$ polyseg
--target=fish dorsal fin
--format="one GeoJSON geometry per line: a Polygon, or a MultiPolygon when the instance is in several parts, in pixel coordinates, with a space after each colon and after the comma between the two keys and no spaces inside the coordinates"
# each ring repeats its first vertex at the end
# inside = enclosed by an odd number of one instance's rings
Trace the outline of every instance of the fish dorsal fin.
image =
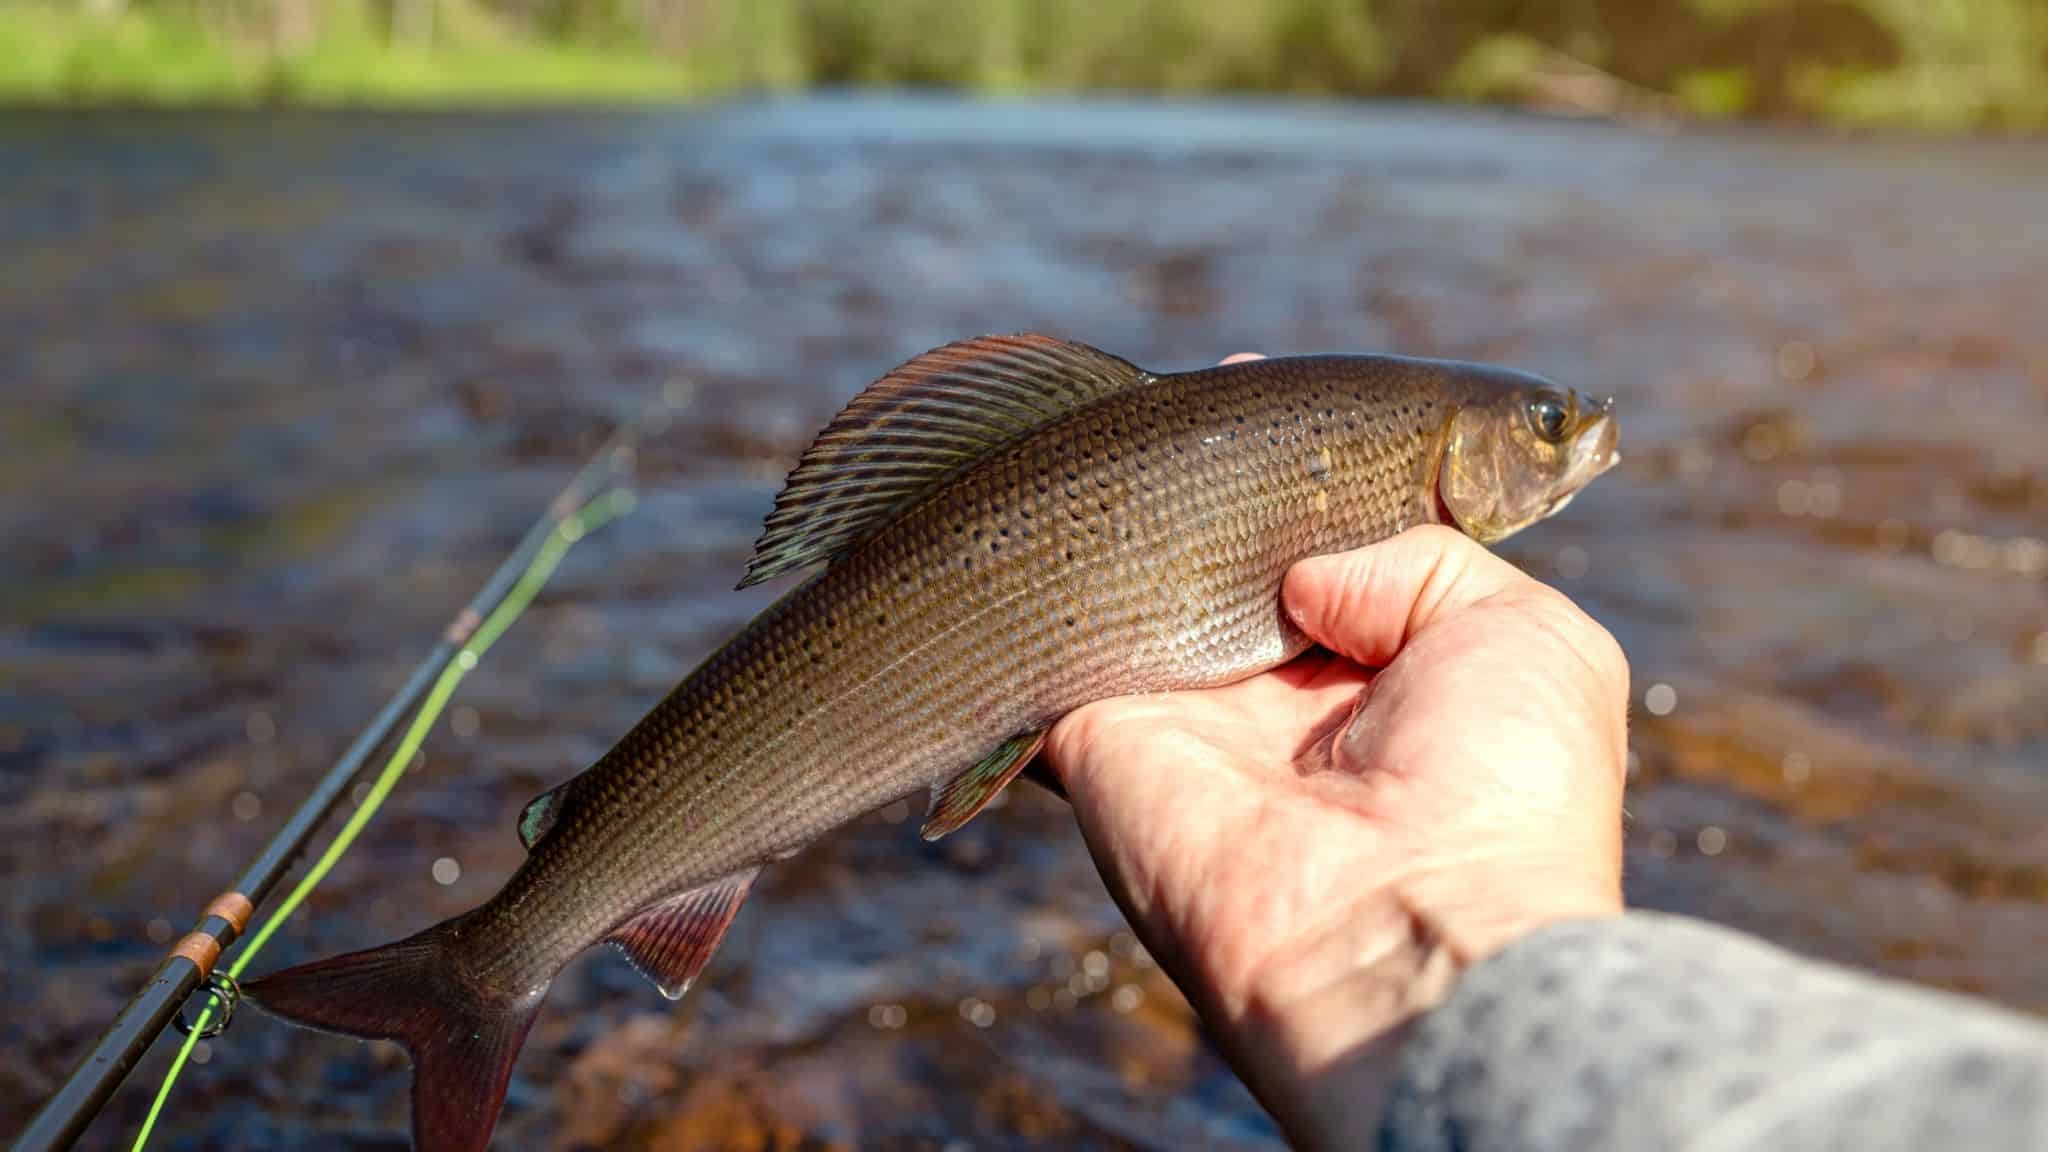
{"type": "Polygon", "coordinates": [[[573,778],[538,795],[524,807],[518,820],[517,831],[523,847],[530,852],[555,824],[569,795],[569,787],[575,782],[573,778]]]}
{"type": "Polygon", "coordinates": [[[942,786],[934,788],[930,810],[921,830],[924,840],[937,840],[965,825],[1013,778],[1033,760],[1046,737],[1047,729],[1039,728],[1020,733],[1006,740],[982,760],[942,786]]]}
{"type": "Polygon", "coordinates": [[[891,520],[946,477],[1055,418],[1147,379],[1147,374],[1127,361],[1086,346],[1036,334],[983,337],[949,344],[913,358],[869,386],[820,432],[790,475],[756,545],[741,588],[831,558],[891,520]]]}
{"type": "Polygon", "coordinates": [[[624,952],[635,968],[670,999],[680,999],[708,963],[745,899],[759,868],[751,868],[715,882],[677,894],[644,908],[604,938],[624,952]]]}

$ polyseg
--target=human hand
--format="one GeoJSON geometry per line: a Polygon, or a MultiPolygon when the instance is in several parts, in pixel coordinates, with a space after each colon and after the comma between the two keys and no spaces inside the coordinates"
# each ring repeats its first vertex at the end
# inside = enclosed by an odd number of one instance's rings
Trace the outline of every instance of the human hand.
{"type": "Polygon", "coordinates": [[[1139,935],[1193,1004],[1233,1066],[1300,1147],[1360,1147],[1373,1140],[1392,1059],[1408,1021],[1446,996],[1457,974],[1532,928],[1555,920],[1618,914],[1628,666],[1613,638],[1569,601],[1451,528],[1421,527],[1362,550],[1300,562],[1287,576],[1282,598],[1289,615],[1322,649],[1227,688],[1110,699],[1073,712],[1054,728],[1045,746],[1103,876],[1139,935]]]}

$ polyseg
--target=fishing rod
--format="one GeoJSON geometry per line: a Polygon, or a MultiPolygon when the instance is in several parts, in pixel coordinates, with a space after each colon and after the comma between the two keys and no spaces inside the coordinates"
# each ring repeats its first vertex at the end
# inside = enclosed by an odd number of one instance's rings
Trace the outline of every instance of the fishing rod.
{"type": "Polygon", "coordinates": [[[665,421],[666,405],[661,402],[613,433],[579,471],[448,626],[399,689],[372,718],[233,885],[206,904],[193,928],[173,945],[152,974],[14,1142],[12,1152],[50,1152],[70,1148],[100,1112],[143,1055],[202,987],[219,1007],[222,1027],[235,1002],[232,982],[214,971],[222,953],[243,934],[255,913],[304,854],[308,841],[344,798],[400,721],[418,706],[483,624],[538,562],[553,536],[630,470],[639,435],[665,421]]]}

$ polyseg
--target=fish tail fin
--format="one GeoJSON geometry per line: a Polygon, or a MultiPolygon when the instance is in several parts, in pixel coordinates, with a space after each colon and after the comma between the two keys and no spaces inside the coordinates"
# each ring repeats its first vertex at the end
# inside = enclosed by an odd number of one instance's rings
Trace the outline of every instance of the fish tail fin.
{"type": "Polygon", "coordinates": [[[453,959],[457,921],[450,921],[393,944],[286,969],[244,985],[246,995],[268,1012],[303,1026],[356,1037],[397,1041],[410,1053],[413,1064],[413,1140],[420,1152],[484,1152],[507,1090],[513,1064],[547,991],[546,983],[516,995],[495,994],[463,978],[453,959]]]}

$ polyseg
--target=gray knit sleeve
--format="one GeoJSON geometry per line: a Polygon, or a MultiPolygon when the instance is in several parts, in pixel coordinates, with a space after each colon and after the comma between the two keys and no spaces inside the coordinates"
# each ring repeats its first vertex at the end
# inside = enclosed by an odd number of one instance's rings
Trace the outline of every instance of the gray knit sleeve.
{"type": "Polygon", "coordinates": [[[1658,1149],[1716,1152],[1743,1150],[2048,1150],[2048,1025],[1961,998],[1912,988],[1803,959],[1730,930],[1672,917],[1638,913],[1617,919],[1559,924],[1534,933],[1466,973],[1448,1001],[1421,1019],[1402,1053],[1379,1136],[1383,1152],[1611,1152],[1658,1149]]]}

